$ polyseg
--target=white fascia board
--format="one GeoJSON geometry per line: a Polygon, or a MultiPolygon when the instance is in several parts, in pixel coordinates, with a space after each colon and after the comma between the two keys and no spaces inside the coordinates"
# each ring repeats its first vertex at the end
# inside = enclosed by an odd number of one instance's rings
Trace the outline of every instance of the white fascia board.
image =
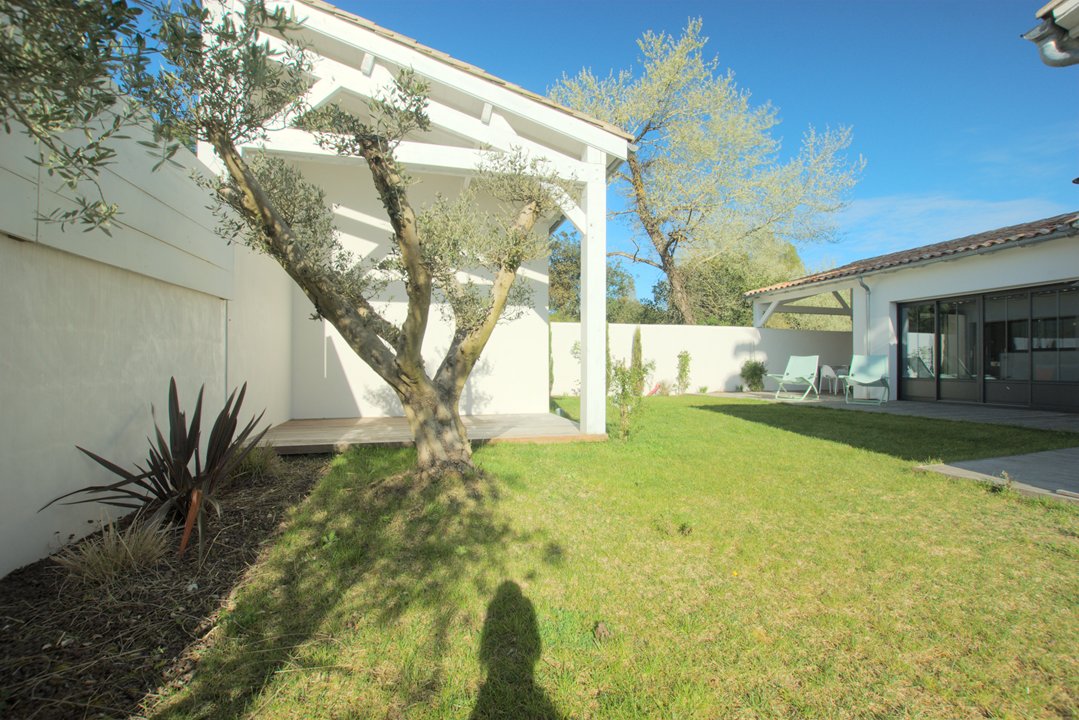
{"type": "Polygon", "coordinates": [[[1053,18],[1055,23],[1062,28],[1068,31],[1069,36],[1073,38],[1079,36],[1079,0],[1067,0],[1053,9],[1053,18]]]}
{"type": "Polygon", "coordinates": [[[825,295],[850,289],[857,285],[857,276],[841,278],[834,280],[772,291],[750,296],[747,299],[753,302],[772,302],[787,303],[820,295],[825,295]]]}
{"type": "Polygon", "coordinates": [[[434,58],[310,6],[284,0],[270,5],[293,11],[308,31],[326,36],[353,48],[361,55],[367,52],[400,66],[410,68],[420,75],[440,84],[446,85],[486,103],[523,117],[622,160],[626,159],[628,152],[628,141],[578,118],[534,101],[516,92],[446,64],[434,58]]]}

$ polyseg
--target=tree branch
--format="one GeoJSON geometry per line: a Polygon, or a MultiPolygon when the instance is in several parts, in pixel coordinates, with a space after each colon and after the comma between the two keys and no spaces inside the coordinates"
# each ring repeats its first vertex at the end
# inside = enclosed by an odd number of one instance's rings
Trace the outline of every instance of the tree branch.
{"type": "MultiPolygon", "coordinates": [[[[435,382],[443,391],[452,393],[454,398],[459,397],[463,387],[495,328],[506,306],[519,263],[511,265],[503,265],[497,270],[490,292],[491,302],[483,319],[478,325],[464,332],[458,331],[454,337],[444,359],[435,376],[435,382]]],[[[539,203],[533,200],[525,204],[518,213],[510,232],[530,234],[539,218],[541,210],[539,203]]]]}
{"type": "Polygon", "coordinates": [[[386,381],[392,385],[400,384],[395,369],[395,356],[381,340],[394,341],[398,330],[377,313],[367,300],[360,298],[348,303],[338,291],[334,280],[319,263],[311,259],[294,236],[291,228],[275,207],[227,134],[211,132],[207,135],[240,191],[239,205],[247,215],[258,223],[273,255],[315,305],[321,315],[330,320],[354,350],[386,381]]]}
{"type": "Polygon", "coordinates": [[[639,263],[648,265],[662,270],[662,265],[659,263],[648,258],[641,257],[636,253],[631,254],[623,251],[609,251],[607,254],[608,257],[621,257],[626,258],[635,263],[639,263]]]}
{"type": "Polygon", "coordinates": [[[367,162],[377,191],[388,214],[407,279],[408,312],[395,346],[397,350],[397,362],[408,375],[417,376],[423,373],[422,345],[429,318],[432,294],[432,280],[429,270],[423,260],[421,244],[416,222],[416,215],[407,198],[406,192],[407,182],[398,169],[396,162],[379,138],[369,136],[360,138],[361,154],[367,162]]]}

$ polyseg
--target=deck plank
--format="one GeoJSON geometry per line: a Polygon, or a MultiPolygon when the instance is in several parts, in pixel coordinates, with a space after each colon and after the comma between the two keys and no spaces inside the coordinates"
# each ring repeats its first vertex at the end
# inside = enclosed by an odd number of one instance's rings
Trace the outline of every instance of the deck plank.
{"type": "MultiPolygon", "coordinates": [[[[319,453],[340,452],[354,445],[374,444],[385,445],[412,445],[412,436],[405,417],[381,417],[375,418],[298,419],[284,422],[272,428],[265,436],[264,442],[274,447],[281,454],[319,453]]],[[[506,415],[468,416],[463,417],[470,440],[484,442],[514,442],[537,443],[600,441],[608,439],[606,435],[593,435],[581,433],[578,425],[569,419],[551,414],[510,414],[506,415]]]]}

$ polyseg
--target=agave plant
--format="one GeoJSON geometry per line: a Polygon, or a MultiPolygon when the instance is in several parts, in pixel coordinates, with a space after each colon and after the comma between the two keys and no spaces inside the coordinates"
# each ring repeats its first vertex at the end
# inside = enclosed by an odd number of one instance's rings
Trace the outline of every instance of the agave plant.
{"type": "Polygon", "coordinates": [[[204,386],[200,389],[190,425],[180,406],[175,378],[171,378],[169,393],[169,434],[167,439],[158,425],[155,410],[151,407],[156,440],[147,439],[151,446],[144,465],[135,464],[136,472],[130,471],[78,445],[80,451],[122,479],[114,483],[84,487],[56,498],[42,508],[78,495],[89,495],[86,499],[71,500],[63,504],[98,502],[118,507],[139,509],[154,506],[154,520],[174,519],[185,523],[179,549],[180,557],[186,550],[193,530],[197,527],[201,549],[203,519],[206,506],[210,504],[220,515],[220,509],[213,497],[216,487],[236,468],[263,437],[268,428],[254,434],[263,412],[239,429],[239,414],[246,391],[246,384],[230,395],[212,426],[204,457],[200,449],[202,403],[204,386]]]}

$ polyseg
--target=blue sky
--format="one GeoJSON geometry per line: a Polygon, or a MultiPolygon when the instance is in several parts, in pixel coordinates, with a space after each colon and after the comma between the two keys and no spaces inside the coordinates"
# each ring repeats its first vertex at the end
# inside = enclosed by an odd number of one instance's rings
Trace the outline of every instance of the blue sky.
{"type": "MultiPolygon", "coordinates": [[[[588,67],[600,74],[637,63],[636,39],[647,29],[679,34],[689,17],[702,17],[710,51],[759,102],[771,101],[783,121],[777,130],[787,149],[795,151],[806,126],[851,125],[854,130],[853,154],[864,156],[868,165],[840,221],[839,241],[798,248],[809,270],[831,267],[862,258],[1079,209],[1079,186],[1070,182],[1079,175],[1079,66],[1052,68],[1041,63],[1034,45],[1018,37],[1036,24],[1034,14],[1044,0],[858,0],[684,1],[512,0],[397,0],[373,2],[338,2],[343,8],[541,94],[562,75],[588,67]]],[[[637,293],[649,297],[654,275],[640,268],[637,293]]],[[[616,223],[609,224],[609,243],[617,247],[627,235],[616,223]]]]}

